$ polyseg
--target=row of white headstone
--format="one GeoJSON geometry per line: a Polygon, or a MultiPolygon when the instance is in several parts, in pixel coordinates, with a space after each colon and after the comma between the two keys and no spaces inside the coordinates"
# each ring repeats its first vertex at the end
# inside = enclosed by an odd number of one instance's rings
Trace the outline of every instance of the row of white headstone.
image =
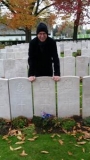
{"type": "MultiPolygon", "coordinates": [[[[84,48],[80,50],[79,53],[81,56],[86,56],[90,57],[90,49],[86,49],[84,48]]],[[[74,52],[72,50],[68,49],[64,49],[63,56],[63,57],[70,56],[74,56],[74,52]]],[[[62,54],[59,50],[58,53],[59,58],[62,57],[62,54]]],[[[76,52],[77,52],[77,51],[76,50],[76,52]]]]}
{"type": "MultiPolygon", "coordinates": [[[[57,82],[57,89],[56,88],[55,82],[49,77],[39,77],[32,83],[27,79],[29,78],[21,77],[10,79],[0,79],[0,117],[8,119],[12,119],[19,116],[24,116],[28,118],[32,118],[34,116],[32,115],[41,116],[44,114],[42,113],[47,113],[56,116],[64,118],[65,117],[70,117],[75,115],[79,116],[80,114],[80,92],[79,88],[80,86],[79,77],[75,76],[63,76],[59,82],[57,82]],[[57,95],[56,93],[55,95],[56,91],[57,90],[57,95]],[[33,93],[32,91],[33,88],[33,93]]],[[[82,115],[83,118],[90,116],[90,76],[85,76],[87,77],[83,77],[83,83],[82,87],[83,87],[82,115]]]]}
{"type": "MultiPolygon", "coordinates": [[[[60,66],[61,76],[77,76],[81,77],[90,75],[90,57],[81,56],[77,56],[76,58],[72,56],[68,57],[61,57],[60,60],[60,66]]],[[[28,77],[28,60],[26,59],[10,59],[4,60],[0,59],[0,78],[8,78],[6,79],[17,77],[28,77]]]]}
{"type": "MultiPolygon", "coordinates": [[[[27,59],[28,57],[28,49],[26,50],[23,49],[23,50],[19,48],[14,48],[16,49],[0,49],[0,59],[11,59],[9,58],[14,59],[20,59],[24,58],[27,59]]],[[[81,52],[81,56],[89,56],[90,58],[90,48],[83,48],[79,51],[81,52]]],[[[73,56],[73,49],[72,51],[69,47],[68,49],[64,48],[63,54],[64,52],[64,57],[69,56],[73,56]]],[[[62,55],[60,47],[57,47],[58,52],[58,56],[61,57],[62,57],[62,55]]]]}
{"type": "Polygon", "coordinates": [[[6,46],[5,48],[1,49],[0,50],[0,59],[11,59],[9,58],[14,59],[24,59],[22,58],[27,59],[28,57],[28,52],[29,44],[22,44],[24,45],[21,44],[19,45],[6,46]]]}
{"type": "Polygon", "coordinates": [[[60,60],[60,64],[61,76],[77,76],[81,77],[90,75],[90,57],[84,56],[77,56],[76,58],[72,56],[67,56],[69,57],[61,57],[60,60]]]}
{"type": "MultiPolygon", "coordinates": [[[[61,56],[61,52],[64,52],[64,57],[67,56],[73,56],[73,52],[77,52],[77,50],[80,50],[81,52],[81,56],[90,56],[90,41],[88,40],[86,41],[64,41],[56,42],[57,46],[58,54],[60,58],[61,56]]],[[[24,43],[15,45],[10,46],[6,46],[4,49],[0,49],[0,59],[10,59],[8,58],[16,59],[21,58],[19,59],[23,58],[27,58],[28,56],[29,43],[24,43]]]]}
{"type": "Polygon", "coordinates": [[[77,52],[79,49],[81,52],[81,56],[90,56],[90,41],[89,40],[85,41],[61,41],[56,43],[57,45],[57,49],[59,57],[63,56],[61,55],[62,51],[64,53],[64,57],[67,56],[73,56],[73,52],[77,52]]]}
{"type": "Polygon", "coordinates": [[[0,59],[0,78],[7,78],[7,79],[15,77],[28,77],[28,64],[27,59],[10,59],[4,60],[0,59]]]}
{"type": "Polygon", "coordinates": [[[85,40],[87,41],[82,40],[76,41],[71,40],[69,41],[59,41],[57,42],[57,46],[61,46],[60,47],[63,52],[65,48],[68,49],[68,48],[74,51],[81,50],[83,48],[89,48],[90,50],[90,40],[85,40]]]}

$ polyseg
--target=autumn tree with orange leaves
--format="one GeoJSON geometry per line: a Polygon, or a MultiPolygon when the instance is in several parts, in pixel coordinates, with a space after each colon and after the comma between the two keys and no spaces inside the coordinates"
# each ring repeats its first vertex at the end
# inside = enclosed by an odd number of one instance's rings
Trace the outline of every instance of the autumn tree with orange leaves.
{"type": "Polygon", "coordinates": [[[51,12],[47,9],[50,8],[53,4],[54,3],[50,3],[49,0],[44,1],[42,0],[0,0],[0,3],[5,6],[9,9],[9,12],[8,12],[4,15],[0,17],[0,23],[6,24],[8,28],[23,30],[25,32],[26,36],[26,42],[29,42],[31,37],[31,29],[33,29],[37,23],[38,22],[42,19],[43,20],[44,18],[44,21],[49,22],[47,23],[52,24],[56,17],[54,14],[50,13],[51,12]]]}
{"type": "Polygon", "coordinates": [[[90,6],[90,0],[53,0],[51,1],[55,3],[55,7],[59,12],[59,14],[64,14],[64,17],[68,15],[71,17],[73,15],[74,26],[73,39],[76,40],[77,38],[78,26],[84,24],[90,24],[90,15],[88,7],[90,6]],[[88,17],[88,22],[87,20],[88,17]]]}

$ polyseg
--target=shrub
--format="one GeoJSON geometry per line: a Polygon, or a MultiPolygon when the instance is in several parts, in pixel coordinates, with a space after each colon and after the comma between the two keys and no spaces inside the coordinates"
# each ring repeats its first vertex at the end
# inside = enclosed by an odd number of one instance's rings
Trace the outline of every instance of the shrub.
{"type": "Polygon", "coordinates": [[[41,127],[42,125],[42,117],[37,116],[33,116],[32,121],[36,127],[41,127]]]}
{"type": "Polygon", "coordinates": [[[1,118],[0,119],[0,130],[5,124],[6,126],[6,122],[5,119],[1,118]]]}
{"type": "Polygon", "coordinates": [[[9,129],[11,126],[11,125],[10,121],[5,120],[7,119],[0,118],[0,135],[4,135],[8,133],[9,129]]]}
{"type": "Polygon", "coordinates": [[[55,129],[57,133],[57,131],[60,132],[58,131],[63,131],[63,129],[69,131],[71,131],[76,124],[76,122],[73,118],[69,118],[65,119],[56,117],[55,116],[47,117],[43,118],[38,116],[34,116],[32,121],[34,124],[36,128],[47,131],[52,130],[50,131],[55,131],[55,129]]]}
{"type": "Polygon", "coordinates": [[[88,118],[87,116],[84,120],[83,118],[83,123],[85,126],[89,126],[90,128],[90,115],[88,118]]]}
{"type": "Polygon", "coordinates": [[[12,122],[12,127],[15,128],[23,128],[27,126],[28,126],[29,121],[26,117],[20,116],[18,117],[13,119],[12,122]]]}
{"type": "Polygon", "coordinates": [[[32,120],[32,121],[35,125],[37,127],[45,129],[49,129],[50,127],[54,127],[54,128],[59,126],[60,124],[58,120],[59,119],[53,116],[42,118],[44,117],[34,116],[32,120]]]}
{"type": "Polygon", "coordinates": [[[68,130],[66,131],[72,130],[72,129],[76,124],[75,120],[73,119],[65,119],[63,120],[61,125],[63,129],[68,130]]]}

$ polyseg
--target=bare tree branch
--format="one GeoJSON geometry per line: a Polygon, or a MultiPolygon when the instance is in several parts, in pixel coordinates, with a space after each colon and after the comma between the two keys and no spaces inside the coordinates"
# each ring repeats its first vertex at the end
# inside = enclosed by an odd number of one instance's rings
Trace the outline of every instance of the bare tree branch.
{"type": "Polygon", "coordinates": [[[15,12],[13,9],[13,8],[9,2],[10,1],[5,2],[7,1],[2,1],[2,4],[6,6],[12,13],[16,13],[15,12]]]}
{"type": "Polygon", "coordinates": [[[36,12],[36,17],[38,15],[44,10],[56,4],[54,3],[51,4],[43,8],[37,13],[36,12]]]}

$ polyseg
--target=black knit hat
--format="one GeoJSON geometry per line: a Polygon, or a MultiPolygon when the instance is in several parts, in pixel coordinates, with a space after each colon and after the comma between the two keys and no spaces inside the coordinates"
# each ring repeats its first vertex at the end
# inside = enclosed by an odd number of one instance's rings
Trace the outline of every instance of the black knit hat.
{"type": "Polygon", "coordinates": [[[36,34],[38,34],[38,33],[43,31],[44,32],[48,35],[48,29],[46,25],[46,24],[41,22],[41,24],[40,22],[37,28],[36,34]]]}

